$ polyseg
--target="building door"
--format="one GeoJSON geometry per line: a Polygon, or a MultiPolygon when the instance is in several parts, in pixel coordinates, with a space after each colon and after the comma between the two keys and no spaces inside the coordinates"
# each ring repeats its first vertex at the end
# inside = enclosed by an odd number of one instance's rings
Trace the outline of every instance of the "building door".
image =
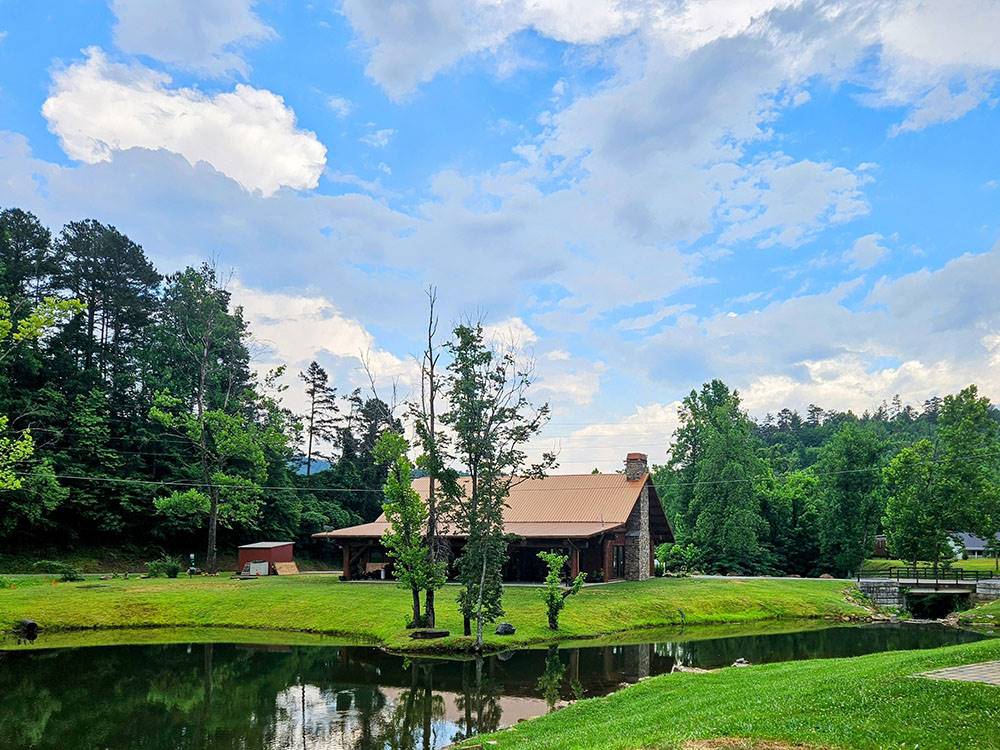
{"type": "Polygon", "coordinates": [[[625,578],[625,549],[624,545],[614,545],[613,550],[613,562],[612,571],[615,578],[625,578]]]}

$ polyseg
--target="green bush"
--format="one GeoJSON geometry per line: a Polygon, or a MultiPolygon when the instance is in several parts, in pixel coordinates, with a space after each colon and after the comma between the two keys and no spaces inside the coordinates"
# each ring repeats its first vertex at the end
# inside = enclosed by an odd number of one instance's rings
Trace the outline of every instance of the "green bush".
{"type": "Polygon", "coordinates": [[[0,589],[16,588],[16,585],[14,581],[6,577],[0,576],[0,589]]]}
{"type": "Polygon", "coordinates": [[[151,578],[159,577],[176,578],[183,569],[182,564],[176,559],[169,557],[162,557],[164,558],[147,563],[147,576],[151,578]]]}
{"type": "Polygon", "coordinates": [[[34,563],[33,568],[38,572],[59,575],[61,581],[68,582],[81,581],[84,579],[82,573],[74,567],[65,563],[49,560],[41,560],[34,563]]]}
{"type": "Polygon", "coordinates": [[[565,599],[579,592],[586,577],[586,573],[580,572],[567,589],[563,589],[561,579],[562,571],[569,557],[552,552],[540,551],[537,556],[546,564],[548,571],[542,591],[542,597],[547,609],[548,625],[551,630],[557,630],[559,614],[565,605],[565,599]]]}
{"type": "Polygon", "coordinates": [[[683,575],[690,573],[694,566],[697,556],[697,549],[692,544],[682,545],[673,543],[663,543],[656,548],[656,559],[664,574],[683,575]]]}

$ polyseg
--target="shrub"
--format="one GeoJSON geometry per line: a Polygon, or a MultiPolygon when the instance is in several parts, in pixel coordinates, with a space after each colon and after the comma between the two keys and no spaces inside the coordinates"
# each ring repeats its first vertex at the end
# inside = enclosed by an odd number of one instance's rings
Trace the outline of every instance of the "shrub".
{"type": "Polygon", "coordinates": [[[33,564],[34,569],[41,573],[46,573],[59,575],[61,581],[67,582],[82,581],[83,577],[82,573],[78,570],[70,565],[61,562],[48,560],[41,560],[33,564]]]}
{"type": "Polygon", "coordinates": [[[0,576],[0,589],[16,588],[16,585],[14,581],[6,577],[0,576]]]}
{"type": "Polygon", "coordinates": [[[548,566],[548,573],[546,577],[542,595],[547,608],[548,624],[550,629],[557,630],[559,614],[565,603],[566,598],[577,593],[580,589],[586,577],[586,573],[580,572],[573,581],[568,589],[563,590],[561,584],[561,572],[569,557],[557,553],[541,551],[537,555],[548,566]]]}
{"type": "Polygon", "coordinates": [[[177,578],[183,567],[179,561],[166,555],[164,558],[147,563],[147,576],[151,578],[160,577],[177,578]]]}
{"type": "Polygon", "coordinates": [[[686,575],[693,569],[697,555],[697,549],[691,544],[683,545],[672,543],[663,543],[656,548],[656,559],[665,574],[686,575]]]}

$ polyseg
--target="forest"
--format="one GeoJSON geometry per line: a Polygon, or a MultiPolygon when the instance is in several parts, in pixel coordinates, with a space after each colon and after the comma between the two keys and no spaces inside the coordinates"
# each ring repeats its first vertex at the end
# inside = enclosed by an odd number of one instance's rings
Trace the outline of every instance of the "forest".
{"type": "Polygon", "coordinates": [[[113,228],[92,220],[69,223],[55,235],[28,212],[10,208],[0,212],[0,296],[7,304],[0,400],[6,449],[28,438],[31,455],[7,467],[0,513],[0,538],[7,550],[60,545],[149,545],[171,550],[202,550],[208,504],[218,504],[220,545],[261,538],[292,539],[308,544],[310,533],[373,519],[380,511],[385,470],[372,454],[380,432],[398,426],[385,403],[356,391],[338,392],[317,364],[300,375],[313,407],[304,419],[283,406],[277,372],[257,377],[251,367],[250,328],[213,267],[206,264],[163,276],[153,267],[140,245],[113,228]],[[77,300],[73,315],[30,341],[12,334],[51,300],[77,300]],[[324,451],[335,444],[336,456],[324,451]]]}
{"type": "Polygon", "coordinates": [[[885,534],[889,553],[911,563],[949,564],[955,556],[951,533],[964,530],[994,542],[987,551],[996,558],[1000,551],[1000,413],[972,384],[956,394],[929,398],[918,411],[897,397],[860,416],[809,405],[805,418],[788,408],[755,422],[740,407],[740,395],[716,379],[685,397],[667,463],[654,470],[654,479],[679,544],[661,552],[668,566],[722,573],[817,575],[825,573],[841,576],[856,573],[873,552],[876,535],[885,534]]]}
{"type": "MultiPolygon", "coordinates": [[[[219,271],[208,263],[163,276],[151,263],[138,242],[95,220],[77,221],[54,233],[29,212],[13,208],[0,211],[0,416],[3,432],[0,438],[0,540],[8,550],[95,545],[144,545],[172,551],[203,550],[206,524],[220,547],[262,538],[293,539],[308,550],[314,532],[372,520],[383,510],[383,488],[407,446],[388,453],[378,443],[385,432],[403,433],[401,418],[416,416],[417,442],[429,443],[415,406],[402,415],[371,393],[337,387],[315,361],[296,377],[309,405],[305,414],[294,414],[283,404],[282,370],[260,375],[251,367],[252,333],[219,271]]],[[[755,421],[741,407],[739,394],[716,379],[685,398],[678,431],[662,439],[668,460],[653,475],[679,544],[669,552],[685,566],[717,573],[850,574],[870,554],[876,534],[885,533],[891,553],[906,560],[942,561],[950,556],[949,531],[964,530],[992,539],[1000,529],[1000,419],[996,408],[972,386],[913,408],[897,398],[861,415],[810,406],[804,417],[791,408],[755,421]]],[[[445,346],[454,394],[460,394],[460,378],[473,383],[481,363],[474,331],[459,327],[458,343],[445,346]]],[[[476,420],[453,403],[443,422],[454,432],[476,420]]],[[[516,428],[523,439],[541,429],[548,410],[542,406],[541,419],[516,428]]],[[[443,476],[444,467],[425,462],[417,466],[443,476]]],[[[543,468],[558,470],[550,456],[543,468]]]]}

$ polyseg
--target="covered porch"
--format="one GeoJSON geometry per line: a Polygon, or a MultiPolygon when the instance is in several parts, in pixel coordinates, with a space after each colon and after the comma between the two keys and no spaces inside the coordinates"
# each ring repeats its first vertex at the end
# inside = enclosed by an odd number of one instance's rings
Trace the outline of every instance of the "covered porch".
{"type": "MultiPolygon", "coordinates": [[[[547,572],[545,565],[537,556],[539,551],[556,551],[568,556],[565,574],[570,580],[582,571],[587,574],[587,582],[606,582],[625,578],[627,536],[622,528],[586,538],[530,538],[511,543],[508,548],[508,560],[503,569],[504,582],[542,583],[547,572]]],[[[343,564],[343,580],[392,578],[392,562],[378,538],[335,539],[340,546],[343,564]]],[[[449,538],[449,580],[455,576],[454,562],[460,555],[465,541],[460,538],[449,538]]],[[[648,565],[652,568],[652,546],[648,565]]]]}

